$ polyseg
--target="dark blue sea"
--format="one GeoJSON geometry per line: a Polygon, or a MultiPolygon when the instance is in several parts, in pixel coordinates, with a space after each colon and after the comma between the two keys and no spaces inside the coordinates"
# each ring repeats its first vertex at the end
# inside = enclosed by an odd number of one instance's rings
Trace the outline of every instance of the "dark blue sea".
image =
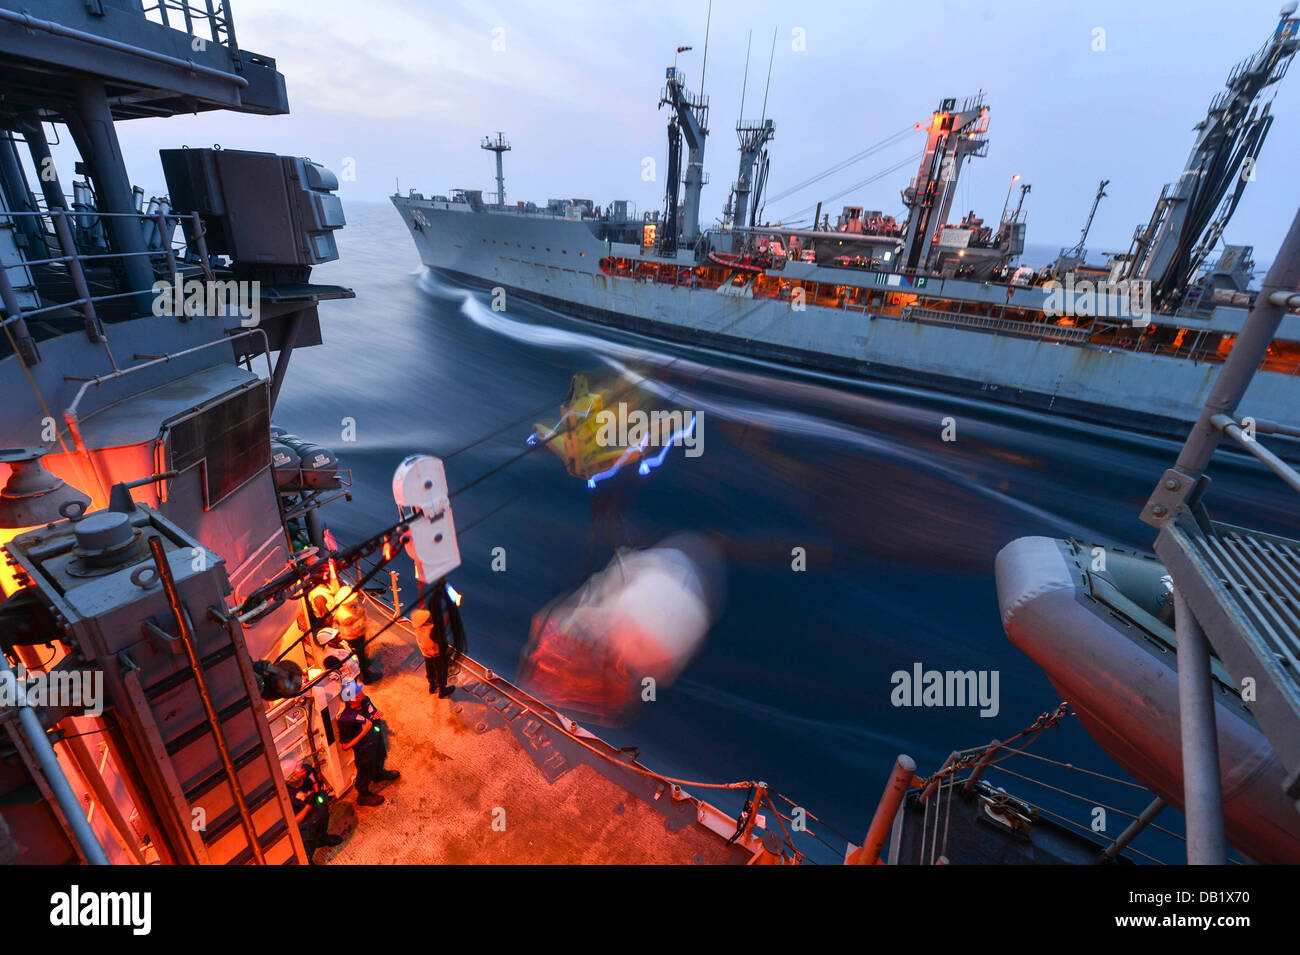
{"type": "MultiPolygon", "coordinates": [[[[1045,675],[1007,641],[1000,624],[993,577],[994,554],[1022,535],[1081,536],[1149,551],[1154,532],[1136,518],[1156,480],[1176,457],[1177,443],[895,387],[869,386],[701,353],[618,333],[519,302],[494,313],[485,294],[452,287],[424,274],[409,235],[391,205],[355,204],[340,237],[341,260],[317,270],[316,279],[352,287],[357,299],[321,306],[324,346],[295,352],[275,423],[337,451],[355,478],[354,500],[328,506],[325,522],[345,545],[393,523],[392,473],[404,456],[419,452],[445,456],[453,490],[481,477],[523,451],[533,420],[555,416],[575,372],[604,378],[630,370],[652,377],[678,407],[704,411],[705,453],[691,459],[675,448],[659,469],[589,487],[566,473],[557,457],[538,449],[453,498],[464,566],[451,578],[461,592],[471,654],[507,677],[514,675],[533,613],[604,566],[617,546],[646,546],[682,529],[707,534],[725,544],[727,598],[703,648],[678,680],[627,727],[600,732],[617,745],[637,745],[642,762],[671,776],[704,781],[763,780],[823,820],[815,829],[839,852],[838,832],[860,841],[897,753],[913,755],[923,775],[937,769],[951,751],[1012,735],[1059,702],[1045,675]],[[1001,708],[994,719],[969,709],[896,708],[890,704],[893,671],[924,668],[1000,671],[1001,708]],[[941,441],[941,419],[956,418],[957,441],[941,441]],[[807,550],[806,572],[790,568],[796,546],[807,550]],[[493,573],[490,557],[505,547],[507,570],[493,573]],[[355,442],[342,441],[346,418],[355,419],[355,442]]],[[[1209,506],[1219,519],[1296,529],[1289,491],[1266,474],[1241,463],[1217,467],[1209,506]]],[[[1103,772],[1124,775],[1075,722],[1045,734],[1033,751],[1103,772]]],[[[1090,807],[1003,777],[996,782],[1085,826],[1091,822],[1090,807]]],[[[1144,798],[1050,771],[1056,785],[1070,784],[1099,802],[1137,808],[1144,798]]],[[[736,793],[698,790],[696,794],[735,811],[736,793]]],[[[1169,809],[1160,822],[1181,831],[1181,817],[1169,809]]],[[[406,571],[404,600],[414,595],[414,579],[406,571]]]]}

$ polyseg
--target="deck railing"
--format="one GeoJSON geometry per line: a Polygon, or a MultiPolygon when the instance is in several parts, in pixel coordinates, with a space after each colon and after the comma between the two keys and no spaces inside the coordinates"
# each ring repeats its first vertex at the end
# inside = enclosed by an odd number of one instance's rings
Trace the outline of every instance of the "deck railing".
{"type": "Polygon", "coordinates": [[[125,303],[128,318],[148,313],[155,295],[152,285],[160,276],[170,281],[177,275],[200,273],[209,281],[213,278],[202,222],[196,212],[180,218],[167,212],[116,213],[55,209],[51,210],[4,212],[0,221],[26,220],[27,227],[15,230],[27,238],[27,254],[0,264],[0,326],[8,342],[29,366],[41,360],[28,322],[79,317],[90,342],[103,343],[113,369],[118,368],[107,345],[104,322],[115,303],[125,303]],[[140,249],[133,251],[111,251],[99,235],[106,220],[136,220],[141,228],[140,249]],[[181,225],[185,241],[176,241],[177,225],[181,225]]]}
{"type": "Polygon", "coordinates": [[[182,31],[199,40],[226,47],[238,65],[238,48],[233,22],[228,5],[224,0],[205,0],[201,3],[184,0],[157,0],[143,8],[145,17],[168,28],[182,31]]]}

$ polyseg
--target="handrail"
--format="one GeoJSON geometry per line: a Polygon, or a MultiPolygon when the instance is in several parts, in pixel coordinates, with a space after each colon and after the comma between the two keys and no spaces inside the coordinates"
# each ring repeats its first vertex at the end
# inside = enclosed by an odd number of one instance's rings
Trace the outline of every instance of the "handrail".
{"type": "Polygon", "coordinates": [[[915,306],[907,306],[902,309],[902,320],[972,328],[1042,339],[1048,339],[1066,342],[1086,342],[1091,336],[1091,329],[1074,326],[1058,326],[1045,323],[1021,322],[991,316],[973,315],[967,313],[946,311],[915,306]]]}
{"type": "MultiPolygon", "coordinates": [[[[1300,493],[1300,474],[1272,452],[1258,443],[1258,441],[1243,430],[1243,423],[1224,413],[1213,415],[1211,420],[1214,426],[1238,443],[1241,447],[1262,463],[1290,487],[1300,493]]],[[[1296,429],[1286,429],[1294,433],[1296,429]]]]}
{"type": "Polygon", "coordinates": [[[269,355],[269,341],[263,328],[244,329],[234,334],[212,340],[196,346],[143,362],[139,364],[104,375],[84,380],[70,404],[64,411],[64,420],[77,421],[77,408],[87,389],[93,386],[98,387],[107,382],[153,366],[171,361],[219,344],[232,342],[247,335],[260,334],[264,340],[264,355],[268,370],[268,376],[274,375],[269,355]]]}
{"type": "MultiPolygon", "coordinates": [[[[1300,211],[1297,211],[1252,307],[1175,462],[1164,475],[1148,499],[1140,519],[1160,529],[1195,503],[1205,483],[1204,474],[1225,433],[1295,490],[1300,491],[1300,476],[1273,453],[1255,443],[1253,433],[1248,436],[1235,414],[1251,383],[1264,361],[1286,311],[1300,300],[1300,237],[1300,211]]],[[[1293,428],[1278,432],[1295,436],[1293,428]]]]}
{"type": "Polygon", "coordinates": [[[57,208],[49,210],[5,212],[5,216],[25,216],[37,219],[49,249],[45,258],[22,258],[0,264],[0,290],[4,295],[2,303],[9,315],[0,321],[0,325],[17,327],[34,317],[70,309],[81,312],[91,341],[102,342],[105,338],[102,319],[94,307],[100,303],[156,294],[154,286],[129,289],[121,292],[97,292],[91,289],[83,267],[118,260],[144,259],[154,275],[162,265],[168,280],[192,268],[200,270],[209,281],[213,279],[201,223],[196,214],[179,215],[168,212],[86,213],[57,208]],[[146,238],[158,247],[132,251],[83,251],[74,232],[86,233],[77,223],[87,215],[99,220],[105,218],[136,219],[156,232],[146,238]],[[73,298],[55,298],[40,279],[46,273],[30,271],[46,267],[66,268],[66,274],[73,287],[73,298]],[[33,308],[22,308],[15,297],[8,294],[13,285],[6,274],[16,270],[22,277],[24,290],[33,283],[42,303],[33,308]],[[179,254],[182,248],[186,251],[184,261],[179,254]]]}
{"type": "Polygon", "coordinates": [[[0,19],[24,27],[29,30],[40,30],[54,35],[87,43],[151,60],[199,74],[223,80],[245,90],[250,83],[242,77],[196,63],[191,58],[183,59],[67,27],[52,21],[42,20],[25,13],[17,13],[0,7],[0,19]]]}

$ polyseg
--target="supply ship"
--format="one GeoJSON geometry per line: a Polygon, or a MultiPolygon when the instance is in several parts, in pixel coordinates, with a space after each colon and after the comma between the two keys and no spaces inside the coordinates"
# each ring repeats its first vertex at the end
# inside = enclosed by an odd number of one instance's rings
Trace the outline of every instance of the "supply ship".
{"type": "MultiPolygon", "coordinates": [[[[343,506],[353,492],[349,471],[334,453],[272,424],[292,353],[321,344],[320,305],[354,296],[348,288],[313,281],[313,269],[338,257],[335,235],[346,223],[331,172],[302,157],[212,147],[161,151],[168,194],[148,199],[130,180],[116,130],[134,119],[223,110],[272,116],[288,112],[286,85],[272,58],[240,47],[229,5],[52,0],[31,11],[0,1],[0,328],[0,548],[0,862],[32,864],[553,863],[788,864],[1123,862],[1142,857],[1131,841],[1156,814],[1147,811],[1112,839],[989,782],[1027,744],[1072,714],[1063,703],[1007,739],[960,750],[927,777],[907,755],[879,771],[884,793],[857,833],[837,834],[802,803],[757,779],[724,781],[674,779],[642,763],[633,748],[612,746],[555,705],[501,677],[462,647],[454,574],[461,559],[443,462],[422,454],[393,462],[397,522],[342,547],[325,528],[322,508],[343,506]],[[388,766],[403,777],[357,808],[358,760],[343,740],[344,710],[364,692],[399,743],[388,766]],[[430,608],[445,611],[454,633],[449,692],[434,697],[420,672],[430,608]],[[331,841],[314,845],[299,826],[312,804],[328,807],[331,841]],[[403,607],[397,567],[409,557],[419,589],[403,607]],[[77,152],[70,171],[54,161],[52,142],[77,152]],[[302,806],[304,772],[319,782],[302,806]]],[[[610,606],[559,602],[545,614],[543,686],[594,647],[606,609],[634,607],[612,566],[589,593],[610,606]],[[584,648],[565,622],[578,617],[592,639],[584,648]]],[[[1293,300],[1266,289],[1273,326],[1252,333],[1249,374],[1293,300]]],[[[634,636],[654,654],[655,626],[644,624],[634,636]]],[[[568,432],[540,424],[538,446],[568,432]]],[[[596,399],[575,381],[572,402],[596,399]]]]}
{"type": "MultiPolygon", "coordinates": [[[[988,152],[991,106],[982,94],[962,101],[949,97],[912,132],[922,149],[916,173],[903,190],[901,216],[845,205],[833,223],[818,201],[811,222],[770,224],[762,220],[775,124],[766,116],[738,119],[739,166],[719,228],[703,227],[700,206],[711,103],[671,66],[658,100],[668,110],[665,208],[639,215],[627,200],[551,199],[544,205],[506,199],[501,157],[514,147],[499,133],[481,144],[496,156],[496,193],[464,188],[429,197],[415,191],[391,197],[429,270],[468,286],[500,289],[592,322],[798,368],[958,394],[1173,436],[1184,435],[1235,342],[1252,299],[1253,247],[1221,243],[1273,121],[1271,102],[1300,42],[1292,3],[1260,49],[1234,67],[1200,123],[1185,169],[1160,195],[1148,220],[1135,230],[1130,249],[1095,267],[1086,263],[1087,224],[1078,244],[1041,269],[1017,265],[1026,245],[1025,183],[995,221],[953,207],[964,165],[988,152]]],[[[1300,317],[1285,317],[1247,397],[1251,413],[1274,418],[1300,399],[1300,317]]],[[[905,134],[906,130],[802,182],[810,184],[905,134]]]]}

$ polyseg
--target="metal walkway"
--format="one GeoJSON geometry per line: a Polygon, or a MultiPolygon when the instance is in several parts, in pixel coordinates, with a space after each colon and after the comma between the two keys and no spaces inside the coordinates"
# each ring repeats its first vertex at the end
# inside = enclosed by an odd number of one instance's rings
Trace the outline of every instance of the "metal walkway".
{"type": "Polygon", "coordinates": [[[1298,211],[1175,465],[1164,473],[1143,510],[1141,519],[1160,530],[1154,548],[1172,576],[1179,677],[1179,702],[1189,863],[1222,864],[1226,856],[1222,790],[1210,666],[1211,651],[1223,662],[1286,772],[1285,792],[1300,810],[1300,611],[1300,542],[1213,522],[1206,509],[1207,467],[1225,435],[1299,493],[1300,473],[1257,441],[1257,433],[1300,437],[1300,427],[1238,416],[1237,410],[1266,355],[1284,314],[1300,305],[1300,215],[1298,211]]]}
{"type": "Polygon", "coordinates": [[[1196,521],[1186,517],[1166,522],[1154,546],[1218,655],[1240,689],[1253,683],[1255,698],[1246,702],[1289,774],[1288,793],[1293,800],[1300,796],[1296,783],[1300,776],[1300,542],[1226,525],[1212,523],[1208,534],[1196,521]]]}

